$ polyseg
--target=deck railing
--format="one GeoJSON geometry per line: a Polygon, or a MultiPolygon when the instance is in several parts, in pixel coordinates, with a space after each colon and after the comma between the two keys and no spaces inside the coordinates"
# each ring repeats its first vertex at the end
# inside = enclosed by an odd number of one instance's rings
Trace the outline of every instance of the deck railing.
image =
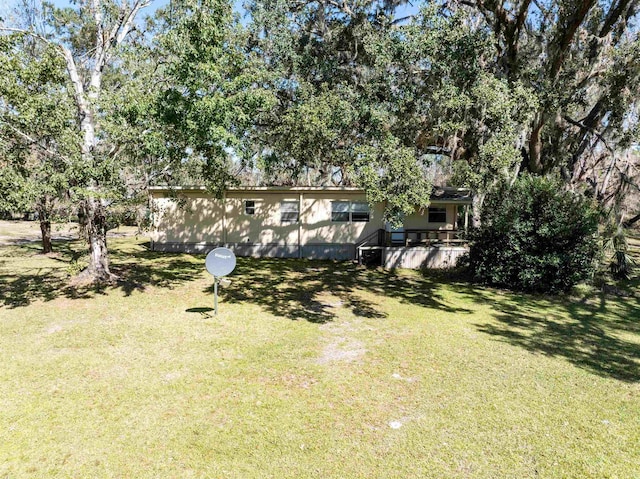
{"type": "Polygon", "coordinates": [[[423,229],[405,229],[404,231],[390,232],[386,232],[384,244],[387,246],[403,246],[407,247],[416,246],[436,246],[443,245],[450,246],[467,244],[466,233],[462,230],[445,230],[423,229]]]}
{"type": "Polygon", "coordinates": [[[438,247],[439,246],[459,246],[467,244],[466,233],[462,230],[407,229],[402,231],[391,232],[380,229],[372,233],[362,240],[356,245],[356,258],[359,264],[363,263],[366,256],[375,256],[377,261],[383,248],[396,246],[401,247],[428,246],[438,247]]]}

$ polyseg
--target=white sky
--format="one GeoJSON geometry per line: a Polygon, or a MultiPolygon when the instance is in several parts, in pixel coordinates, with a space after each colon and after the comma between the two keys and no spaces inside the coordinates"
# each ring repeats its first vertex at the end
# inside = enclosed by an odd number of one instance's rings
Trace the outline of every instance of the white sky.
{"type": "MultiPolygon", "coordinates": [[[[17,0],[0,0],[0,17],[7,19],[11,17],[13,10],[17,4],[17,0]]],[[[421,0],[414,0],[413,5],[408,4],[398,12],[398,15],[410,15],[418,12],[421,0]]],[[[155,10],[168,4],[170,0],[152,0],[151,5],[143,10],[143,15],[152,14],[155,10]]],[[[71,2],[68,0],[50,0],[55,5],[59,7],[72,6],[71,2]]],[[[234,0],[234,10],[240,13],[244,10],[242,6],[245,0],[234,0]]]]}
{"type": "MultiPolygon", "coordinates": [[[[11,17],[13,10],[18,3],[18,0],[0,0],[0,17],[7,19],[11,17]]],[[[144,15],[152,14],[155,10],[168,4],[170,0],[152,0],[152,3],[142,11],[144,15]]],[[[55,6],[61,7],[72,6],[71,0],[50,0],[55,6]]],[[[244,0],[234,0],[234,10],[238,12],[242,12],[242,5],[244,0]]]]}

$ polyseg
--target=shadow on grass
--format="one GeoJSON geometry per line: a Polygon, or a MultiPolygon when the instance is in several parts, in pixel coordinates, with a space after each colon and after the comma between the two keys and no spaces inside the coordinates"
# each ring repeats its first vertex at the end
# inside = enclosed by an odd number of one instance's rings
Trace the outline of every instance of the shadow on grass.
{"type": "Polygon", "coordinates": [[[215,308],[207,307],[196,307],[192,308],[189,308],[185,310],[185,312],[192,313],[199,313],[202,317],[207,318],[211,318],[212,316],[210,313],[215,310],[213,309],[215,308]]]}
{"type": "MultiPolygon", "coordinates": [[[[457,313],[469,313],[466,309],[452,306],[441,299],[438,281],[428,276],[410,275],[379,269],[366,269],[353,264],[311,260],[238,258],[237,268],[232,275],[232,285],[220,291],[221,297],[228,302],[257,304],[275,315],[291,319],[322,323],[336,318],[337,307],[347,308],[356,316],[370,318],[385,318],[386,314],[377,304],[364,300],[357,291],[369,291],[380,297],[390,297],[404,302],[457,313]]],[[[81,287],[69,285],[69,270],[86,252],[84,244],[76,241],[55,242],[55,256],[47,259],[46,266],[35,268],[29,265],[41,263],[38,244],[16,245],[0,251],[0,304],[12,308],[26,306],[36,300],[49,301],[58,297],[85,298],[119,289],[127,297],[135,291],[143,291],[148,287],[171,288],[196,280],[204,272],[204,255],[175,254],[149,251],[148,244],[128,239],[110,242],[111,271],[120,278],[116,284],[81,287]]],[[[213,295],[213,283],[204,290],[213,295]]]]}
{"type": "MultiPolygon", "coordinates": [[[[403,275],[394,271],[379,269],[368,269],[346,262],[288,259],[261,259],[239,258],[236,269],[232,275],[232,286],[222,292],[225,301],[238,303],[247,302],[259,305],[272,314],[294,320],[304,320],[315,323],[325,323],[336,318],[336,307],[348,308],[355,316],[382,319],[388,315],[375,304],[359,297],[358,291],[371,292],[380,297],[391,297],[403,302],[456,313],[469,313],[467,309],[452,306],[442,299],[438,286],[429,276],[403,275]]],[[[213,285],[204,290],[213,294],[213,285]]]]}
{"type": "MultiPolygon", "coordinates": [[[[219,291],[224,302],[256,304],[276,316],[322,324],[335,319],[340,307],[359,317],[383,319],[388,316],[379,302],[363,300],[362,292],[372,293],[375,298],[388,298],[425,308],[425,318],[429,309],[458,314],[472,314],[479,304],[490,306],[489,312],[496,320],[476,325],[481,332],[532,352],[563,358],[579,367],[599,375],[629,382],[640,381],[640,345],[628,336],[640,334],[640,306],[636,298],[609,298],[603,295],[578,300],[502,293],[476,286],[440,273],[409,274],[390,270],[363,268],[350,263],[304,260],[238,258],[236,270],[231,274],[232,285],[219,291]],[[454,292],[458,305],[442,296],[447,289],[454,292]]],[[[170,289],[203,277],[204,255],[174,254],[150,251],[137,241],[123,240],[111,243],[112,270],[121,278],[117,284],[84,288],[69,286],[67,268],[85,254],[84,245],[78,242],[55,242],[56,256],[47,258],[38,255],[39,246],[34,244],[0,248],[0,306],[12,308],[27,306],[35,300],[49,301],[58,297],[87,298],[117,290],[126,296],[151,286],[170,289]]],[[[211,308],[195,308],[186,311],[203,315],[210,314],[211,308]]],[[[213,295],[213,282],[204,291],[213,295]]]]}
{"type": "Polygon", "coordinates": [[[144,291],[149,285],[168,289],[193,280],[201,274],[200,259],[189,255],[151,252],[145,244],[126,240],[120,243],[112,242],[114,246],[110,248],[111,271],[119,278],[116,284],[77,286],[71,284],[69,276],[81,268],[74,263],[86,255],[86,247],[78,241],[55,241],[54,246],[55,255],[43,256],[39,254],[39,245],[30,243],[3,247],[0,257],[0,305],[12,308],[27,306],[34,301],[50,301],[58,297],[65,297],[71,299],[88,298],[115,290],[121,290],[127,297],[135,291],[144,291]]]}
{"type": "Polygon", "coordinates": [[[604,377],[630,382],[640,381],[640,343],[627,339],[631,335],[640,335],[640,306],[636,299],[622,298],[609,298],[601,294],[580,300],[565,297],[547,298],[525,295],[506,294],[502,295],[492,293],[488,290],[479,288],[467,292],[467,296],[476,301],[493,303],[493,315],[497,322],[476,325],[480,331],[532,352],[562,358],[579,367],[604,377]]]}

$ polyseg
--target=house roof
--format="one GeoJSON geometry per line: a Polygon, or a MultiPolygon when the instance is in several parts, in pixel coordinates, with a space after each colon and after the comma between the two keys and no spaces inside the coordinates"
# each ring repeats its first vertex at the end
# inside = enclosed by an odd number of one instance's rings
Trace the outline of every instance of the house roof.
{"type": "MultiPolygon", "coordinates": [[[[365,193],[363,189],[355,187],[335,186],[320,186],[316,187],[308,186],[242,186],[238,187],[231,187],[226,190],[230,192],[245,192],[249,193],[270,192],[274,193],[283,192],[294,192],[298,193],[311,192],[342,192],[365,193]]],[[[437,204],[442,203],[472,204],[472,193],[470,189],[462,188],[442,187],[434,186],[432,192],[431,199],[431,203],[437,204]]],[[[178,186],[174,187],[164,186],[151,186],[149,190],[161,193],[165,192],[198,193],[207,193],[206,187],[202,186],[178,186]]]]}
{"type": "MultiPolygon", "coordinates": [[[[237,192],[241,192],[245,191],[250,192],[306,192],[339,191],[364,192],[361,188],[338,186],[321,186],[317,187],[305,186],[240,186],[238,187],[229,187],[226,191],[237,192]]],[[[173,187],[165,186],[151,186],[150,191],[167,192],[171,191],[190,192],[207,192],[206,186],[177,186],[173,187]]]]}
{"type": "Polygon", "coordinates": [[[431,198],[431,202],[438,201],[468,203],[468,204],[472,203],[473,196],[470,189],[460,188],[440,187],[434,186],[432,191],[431,198]]]}

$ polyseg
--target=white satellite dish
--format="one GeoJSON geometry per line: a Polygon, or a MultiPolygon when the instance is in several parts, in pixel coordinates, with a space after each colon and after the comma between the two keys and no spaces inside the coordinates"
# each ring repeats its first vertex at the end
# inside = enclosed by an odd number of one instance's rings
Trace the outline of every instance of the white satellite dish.
{"type": "Polygon", "coordinates": [[[214,278],[214,307],[215,315],[217,315],[218,309],[218,284],[221,278],[228,275],[235,269],[236,263],[236,256],[230,249],[222,247],[218,247],[208,253],[206,258],[205,265],[207,270],[214,278]]]}
{"type": "Polygon", "coordinates": [[[230,249],[222,247],[218,247],[208,253],[205,262],[207,271],[215,277],[223,277],[228,275],[235,269],[236,263],[236,258],[234,253],[230,249]]]}

